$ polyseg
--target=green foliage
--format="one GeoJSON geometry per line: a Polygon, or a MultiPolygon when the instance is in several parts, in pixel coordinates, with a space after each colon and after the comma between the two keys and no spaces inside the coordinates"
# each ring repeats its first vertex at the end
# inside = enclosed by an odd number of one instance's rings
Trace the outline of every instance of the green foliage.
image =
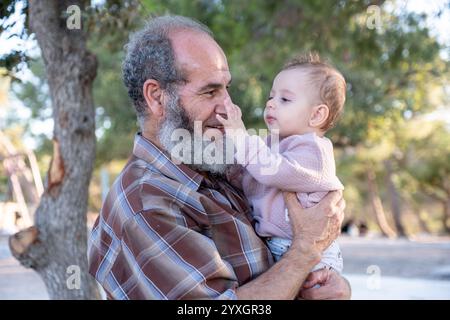
{"type": "MultiPolygon", "coordinates": [[[[94,95],[98,141],[97,165],[127,157],[130,153],[133,137],[137,129],[135,113],[121,80],[121,64],[124,54],[123,48],[130,32],[142,25],[149,16],[169,13],[193,17],[210,27],[227,56],[233,79],[230,91],[233,101],[241,107],[247,127],[263,128],[262,112],[274,78],[285,61],[298,53],[315,50],[339,69],[348,82],[347,98],[344,115],[337,127],[328,133],[337,148],[338,173],[345,185],[350,210],[357,215],[367,215],[367,167],[375,170],[381,194],[384,198],[385,161],[392,163],[395,173],[392,177],[404,200],[420,202],[430,195],[444,197],[450,171],[449,132],[442,126],[427,128],[427,121],[416,122],[424,114],[449,103],[449,94],[443,90],[449,86],[449,63],[440,54],[445,47],[432,36],[425,23],[426,16],[403,11],[392,13],[388,8],[399,1],[372,1],[258,0],[239,1],[234,0],[106,0],[84,13],[84,27],[89,30],[89,47],[97,56],[99,66],[94,86],[94,95]],[[367,27],[368,7],[373,4],[381,6],[381,25],[375,29],[367,27]]],[[[35,77],[34,81],[15,85],[15,93],[32,111],[32,117],[43,119],[51,117],[50,104],[42,60],[28,61],[24,52],[12,53],[8,56],[0,57],[0,65],[12,70],[22,61],[26,61],[35,77]]],[[[0,21],[11,15],[18,1],[8,0],[0,4],[0,21]]],[[[48,152],[49,143],[42,143],[42,151],[48,152]]],[[[22,36],[29,36],[25,27],[22,36]]]]}
{"type": "Polygon", "coordinates": [[[235,102],[243,109],[244,119],[248,126],[263,127],[262,112],[273,79],[285,61],[297,53],[312,50],[317,51],[342,71],[348,82],[348,96],[345,114],[338,127],[329,134],[340,145],[356,145],[368,138],[368,128],[379,118],[402,118],[405,114],[426,112],[434,107],[428,101],[427,93],[429,86],[439,82],[442,74],[448,72],[449,64],[438,57],[441,46],[429,33],[423,22],[426,17],[408,13],[397,16],[384,12],[381,18],[381,30],[369,29],[366,24],[368,7],[373,1],[270,1],[177,1],[173,0],[163,1],[148,0],[143,2],[146,8],[157,14],[170,13],[192,16],[209,26],[227,55],[233,78],[231,94],[235,102]]]}
{"type": "Polygon", "coordinates": [[[129,154],[135,132],[139,129],[136,123],[136,117],[133,106],[128,98],[127,92],[122,82],[121,73],[121,62],[123,58],[123,54],[122,50],[109,50],[108,44],[114,36],[112,35],[96,41],[92,47],[93,51],[96,55],[99,63],[99,72],[94,84],[94,100],[97,107],[97,132],[103,132],[98,142],[98,152],[97,162],[101,163],[113,160],[119,158],[126,158],[129,154]]]}
{"type": "MultiPolygon", "coordinates": [[[[13,0],[3,0],[0,4],[0,34],[11,29],[15,28],[19,21],[8,19],[15,14],[21,14],[26,16],[26,13],[28,9],[28,5],[27,1],[13,0]]],[[[29,58],[26,52],[17,50],[13,50],[5,55],[0,56],[0,68],[4,68],[8,70],[10,75],[14,80],[18,80],[14,76],[14,72],[26,66],[29,58]]],[[[24,28],[20,31],[9,35],[10,38],[15,37],[22,39],[28,39],[28,28],[27,30],[28,22],[25,18],[24,28]]]]}
{"type": "Polygon", "coordinates": [[[412,137],[407,147],[407,151],[410,156],[405,167],[408,173],[417,181],[424,192],[434,198],[443,202],[447,201],[450,197],[450,134],[443,124],[438,124],[433,126],[424,132],[425,137],[412,137]]]}

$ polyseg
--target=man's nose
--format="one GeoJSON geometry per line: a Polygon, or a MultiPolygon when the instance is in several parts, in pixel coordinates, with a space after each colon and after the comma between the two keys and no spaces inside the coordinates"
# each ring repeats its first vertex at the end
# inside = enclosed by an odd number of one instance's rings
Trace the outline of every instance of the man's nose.
{"type": "Polygon", "coordinates": [[[226,118],[227,115],[225,107],[224,102],[226,98],[231,98],[228,92],[226,90],[225,93],[218,99],[220,99],[217,103],[215,107],[215,113],[220,115],[225,118],[226,118]]]}

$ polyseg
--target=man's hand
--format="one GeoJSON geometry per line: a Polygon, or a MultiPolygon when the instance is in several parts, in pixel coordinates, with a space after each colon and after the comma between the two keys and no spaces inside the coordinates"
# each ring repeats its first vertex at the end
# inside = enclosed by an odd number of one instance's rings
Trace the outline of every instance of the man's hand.
{"type": "Polygon", "coordinates": [[[320,255],[337,237],[340,233],[341,225],[344,217],[345,201],[342,196],[342,191],[335,191],[330,193],[325,197],[315,206],[307,209],[302,208],[295,194],[296,193],[283,192],[284,199],[288,210],[293,232],[293,240],[291,249],[296,248],[309,255],[320,255]]]}
{"type": "Polygon", "coordinates": [[[299,293],[299,298],[310,300],[323,300],[328,299],[339,300],[350,299],[351,295],[351,287],[347,280],[333,270],[326,269],[322,269],[311,273],[309,275],[304,283],[302,288],[299,293]]]}
{"type": "Polygon", "coordinates": [[[294,193],[284,193],[285,200],[293,227],[294,238],[290,249],[284,254],[282,259],[276,263],[268,270],[253,280],[239,287],[236,292],[237,297],[244,300],[255,299],[296,299],[300,292],[306,296],[321,297],[331,299],[346,298],[350,296],[350,288],[346,281],[338,275],[333,276],[321,277],[322,288],[317,289],[319,293],[306,288],[301,292],[302,287],[311,270],[320,260],[320,253],[329,246],[339,233],[345,206],[345,202],[342,197],[342,192],[331,192],[315,206],[307,209],[302,209],[294,193]]]}

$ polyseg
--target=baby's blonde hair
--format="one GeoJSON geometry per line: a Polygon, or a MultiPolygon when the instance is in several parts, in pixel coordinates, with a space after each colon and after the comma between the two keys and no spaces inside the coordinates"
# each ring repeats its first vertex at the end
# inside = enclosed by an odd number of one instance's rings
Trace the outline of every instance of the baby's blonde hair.
{"type": "Polygon", "coordinates": [[[334,127],[336,123],[343,111],[346,97],[346,82],[342,74],[334,67],[321,59],[318,53],[314,52],[309,52],[309,53],[297,56],[286,63],[282,69],[282,70],[286,70],[298,68],[305,68],[311,77],[311,79],[313,86],[319,88],[318,97],[319,101],[329,107],[329,115],[325,123],[321,128],[322,130],[326,131],[334,127]]]}

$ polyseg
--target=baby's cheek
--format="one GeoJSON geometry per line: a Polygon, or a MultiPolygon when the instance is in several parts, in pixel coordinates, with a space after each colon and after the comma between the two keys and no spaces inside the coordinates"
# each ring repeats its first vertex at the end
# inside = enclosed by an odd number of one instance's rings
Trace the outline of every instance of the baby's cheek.
{"type": "Polygon", "coordinates": [[[287,129],[288,129],[292,126],[294,121],[292,119],[292,115],[289,117],[281,117],[278,119],[278,123],[280,130],[287,129]]]}

